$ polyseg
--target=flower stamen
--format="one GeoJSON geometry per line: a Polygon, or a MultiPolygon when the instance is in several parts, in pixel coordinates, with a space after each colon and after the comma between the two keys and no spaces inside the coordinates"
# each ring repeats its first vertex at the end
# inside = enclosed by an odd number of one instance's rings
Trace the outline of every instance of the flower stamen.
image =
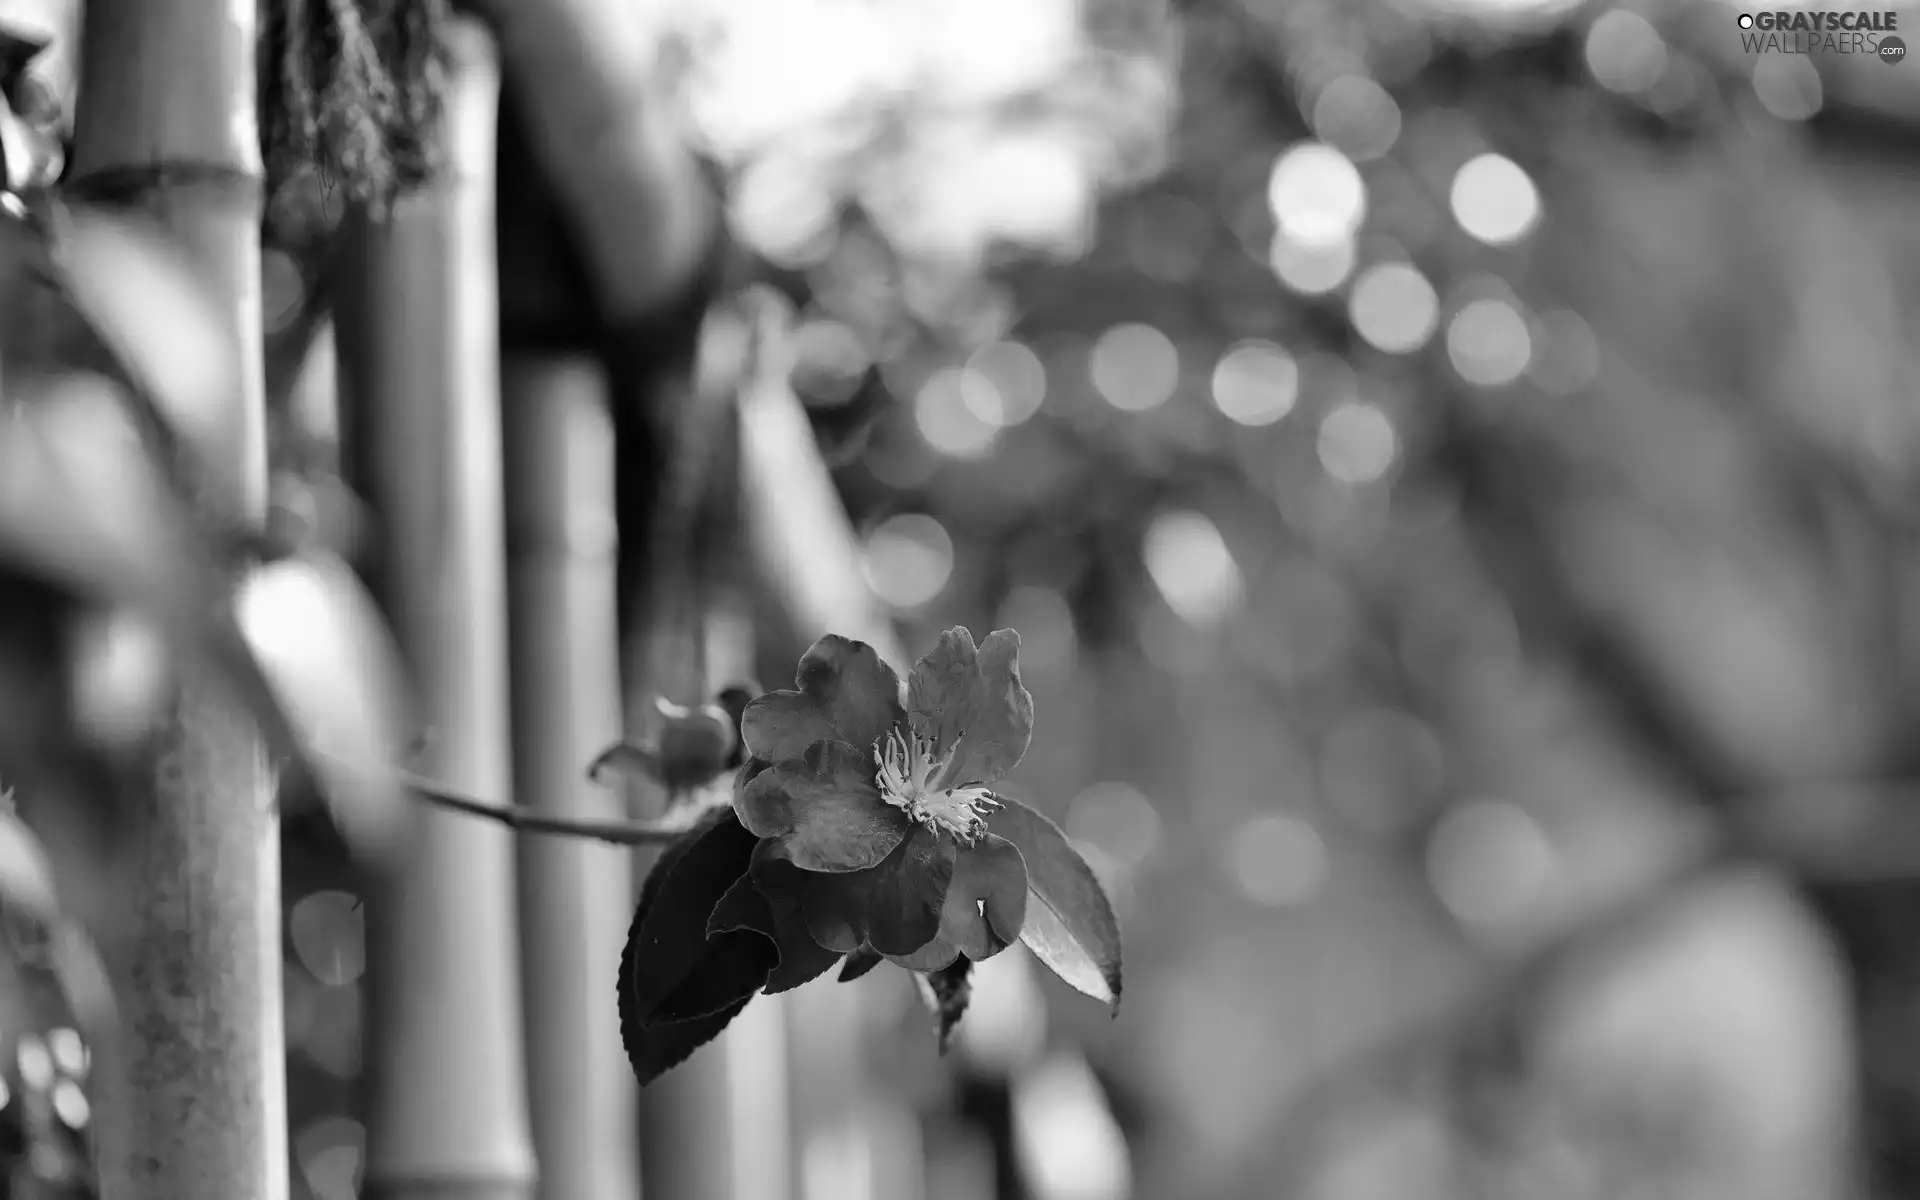
{"type": "Polygon", "coordinates": [[[948,832],[970,847],[986,832],[986,812],[1001,806],[987,788],[978,786],[942,787],[937,783],[950,765],[951,747],[946,756],[936,756],[933,740],[904,733],[896,726],[875,746],[876,781],[885,802],[899,808],[931,832],[948,832]]]}

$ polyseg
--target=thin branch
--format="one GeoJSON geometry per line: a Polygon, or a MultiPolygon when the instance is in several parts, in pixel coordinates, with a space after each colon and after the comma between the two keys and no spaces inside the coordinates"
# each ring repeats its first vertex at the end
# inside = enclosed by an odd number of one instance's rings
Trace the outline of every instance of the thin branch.
{"type": "Polygon", "coordinates": [[[400,783],[421,798],[440,807],[492,820],[518,832],[583,838],[618,845],[664,845],[685,834],[693,825],[684,818],[655,821],[561,817],[523,806],[498,805],[456,792],[422,776],[401,770],[395,774],[400,783]]]}

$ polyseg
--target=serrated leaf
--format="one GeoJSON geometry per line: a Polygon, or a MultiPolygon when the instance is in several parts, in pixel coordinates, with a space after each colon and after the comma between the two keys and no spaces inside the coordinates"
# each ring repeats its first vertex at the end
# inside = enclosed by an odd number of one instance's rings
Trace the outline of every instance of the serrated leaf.
{"type": "Polygon", "coordinates": [[[687,973],[661,1000],[645,1019],[650,1023],[671,1023],[714,1015],[764,987],[781,958],[775,941],[756,931],[736,930],[709,937],[703,950],[687,973]]]}
{"type": "Polygon", "coordinates": [[[988,815],[988,830],[1015,844],[1025,862],[1030,892],[1020,938],[1044,964],[1077,990],[1107,1003],[1117,1015],[1122,987],[1122,942],[1117,922],[1098,878],[1055,823],[1019,801],[1000,797],[1004,806],[988,815]]]}
{"type": "MultiPolygon", "coordinates": [[[[632,976],[634,939],[630,938],[623,952],[620,968],[619,1015],[623,1045],[639,1083],[644,1087],[669,1070],[683,1062],[696,1050],[717,1036],[751,1002],[749,997],[718,1013],[688,1021],[647,1025],[641,1022],[631,1010],[631,991],[624,982],[632,976]]],[[[643,890],[640,915],[644,915],[650,899],[643,890]]]]}
{"type": "Polygon", "coordinates": [[[862,946],[847,955],[838,978],[839,983],[851,982],[860,978],[884,961],[884,956],[867,946],[862,946]]]}
{"type": "Polygon", "coordinates": [[[720,1012],[698,1019],[638,1026],[627,1039],[628,1055],[640,1085],[644,1087],[672,1068],[684,1062],[698,1049],[718,1036],[747,1006],[753,997],[749,996],[720,1012]]]}
{"type": "Polygon", "coordinates": [[[734,883],[745,873],[756,839],[741,826],[730,810],[719,810],[665,852],[651,873],[629,937],[629,969],[623,973],[625,1011],[643,1025],[659,1019],[689,1019],[715,1013],[763,985],[774,953],[765,939],[749,933],[732,933],[708,940],[708,918],[734,883]]]}
{"type": "Polygon", "coordinates": [[[688,834],[664,847],[644,879],[628,939],[623,948],[617,979],[617,1007],[623,1044],[635,1073],[643,1087],[686,1059],[702,1045],[716,1037],[747,1005],[749,997],[718,1013],[688,1021],[651,1024],[644,1022],[638,1006],[639,997],[629,982],[635,978],[636,958],[642,931],[668,879],[700,839],[732,816],[724,810],[706,814],[688,834]]]}

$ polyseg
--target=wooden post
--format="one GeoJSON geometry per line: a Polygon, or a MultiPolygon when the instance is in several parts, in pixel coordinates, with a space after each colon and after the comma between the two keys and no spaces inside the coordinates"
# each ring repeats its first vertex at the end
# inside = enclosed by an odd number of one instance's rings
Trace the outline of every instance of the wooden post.
{"type": "MultiPolygon", "coordinates": [[[[380,553],[370,572],[413,673],[430,729],[421,769],[461,792],[506,801],[512,785],[493,180],[499,77],[491,40],[477,25],[462,20],[448,32],[452,57],[445,127],[449,179],[400,203],[386,222],[355,215],[344,246],[336,319],[348,474],[377,514],[380,553]]],[[[513,834],[493,823],[439,811],[427,814],[413,856],[386,893],[367,897],[369,948],[368,1158],[366,1195],[387,1200],[521,1200],[533,1193],[534,1171],[525,1098],[514,911],[513,834]]]]}
{"type": "MultiPolygon", "coordinates": [[[[123,882],[130,936],[107,948],[125,1019],[125,1035],[100,1122],[101,1195],[108,1200],[144,1200],[159,1196],[281,1199],[288,1195],[277,823],[270,810],[270,774],[249,720],[202,676],[187,671],[162,738],[153,787],[144,794],[132,870],[123,882]]],[[[68,186],[75,196],[118,201],[155,218],[176,237],[231,321],[237,385],[217,436],[201,447],[206,470],[197,501],[209,510],[254,516],[264,509],[267,465],[261,354],[259,230],[262,180],[255,108],[255,6],[183,0],[88,0],[83,26],[82,73],[68,186]]]]}

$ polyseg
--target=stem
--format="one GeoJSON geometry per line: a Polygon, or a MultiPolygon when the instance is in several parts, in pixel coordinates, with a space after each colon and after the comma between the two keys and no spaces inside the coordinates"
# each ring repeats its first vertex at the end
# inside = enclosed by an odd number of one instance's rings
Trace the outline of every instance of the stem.
{"type": "Polygon", "coordinates": [[[519,832],[580,838],[621,846],[662,845],[672,842],[692,828],[691,822],[649,821],[573,817],[546,812],[527,806],[503,806],[462,794],[420,776],[402,772],[397,777],[403,785],[427,802],[454,811],[487,819],[519,832]]]}
{"type": "MultiPolygon", "coordinates": [[[[103,1062],[98,1151],[102,1200],[165,1196],[226,1196],[284,1200],[289,1191],[282,1017],[278,824],[267,802],[271,778],[251,720],[203,670],[185,671],[160,741],[149,785],[129,792],[138,848],[120,881],[126,917],[102,942],[125,1022],[112,1062],[103,1062]]],[[[118,204],[156,219],[196,266],[231,330],[235,388],[203,432],[195,502],[212,521],[257,518],[266,506],[266,420],[260,356],[260,166],[255,114],[255,6],[190,0],[89,0],[83,17],[81,88],[68,189],[74,195],[98,194],[112,180],[118,204]]]]}

